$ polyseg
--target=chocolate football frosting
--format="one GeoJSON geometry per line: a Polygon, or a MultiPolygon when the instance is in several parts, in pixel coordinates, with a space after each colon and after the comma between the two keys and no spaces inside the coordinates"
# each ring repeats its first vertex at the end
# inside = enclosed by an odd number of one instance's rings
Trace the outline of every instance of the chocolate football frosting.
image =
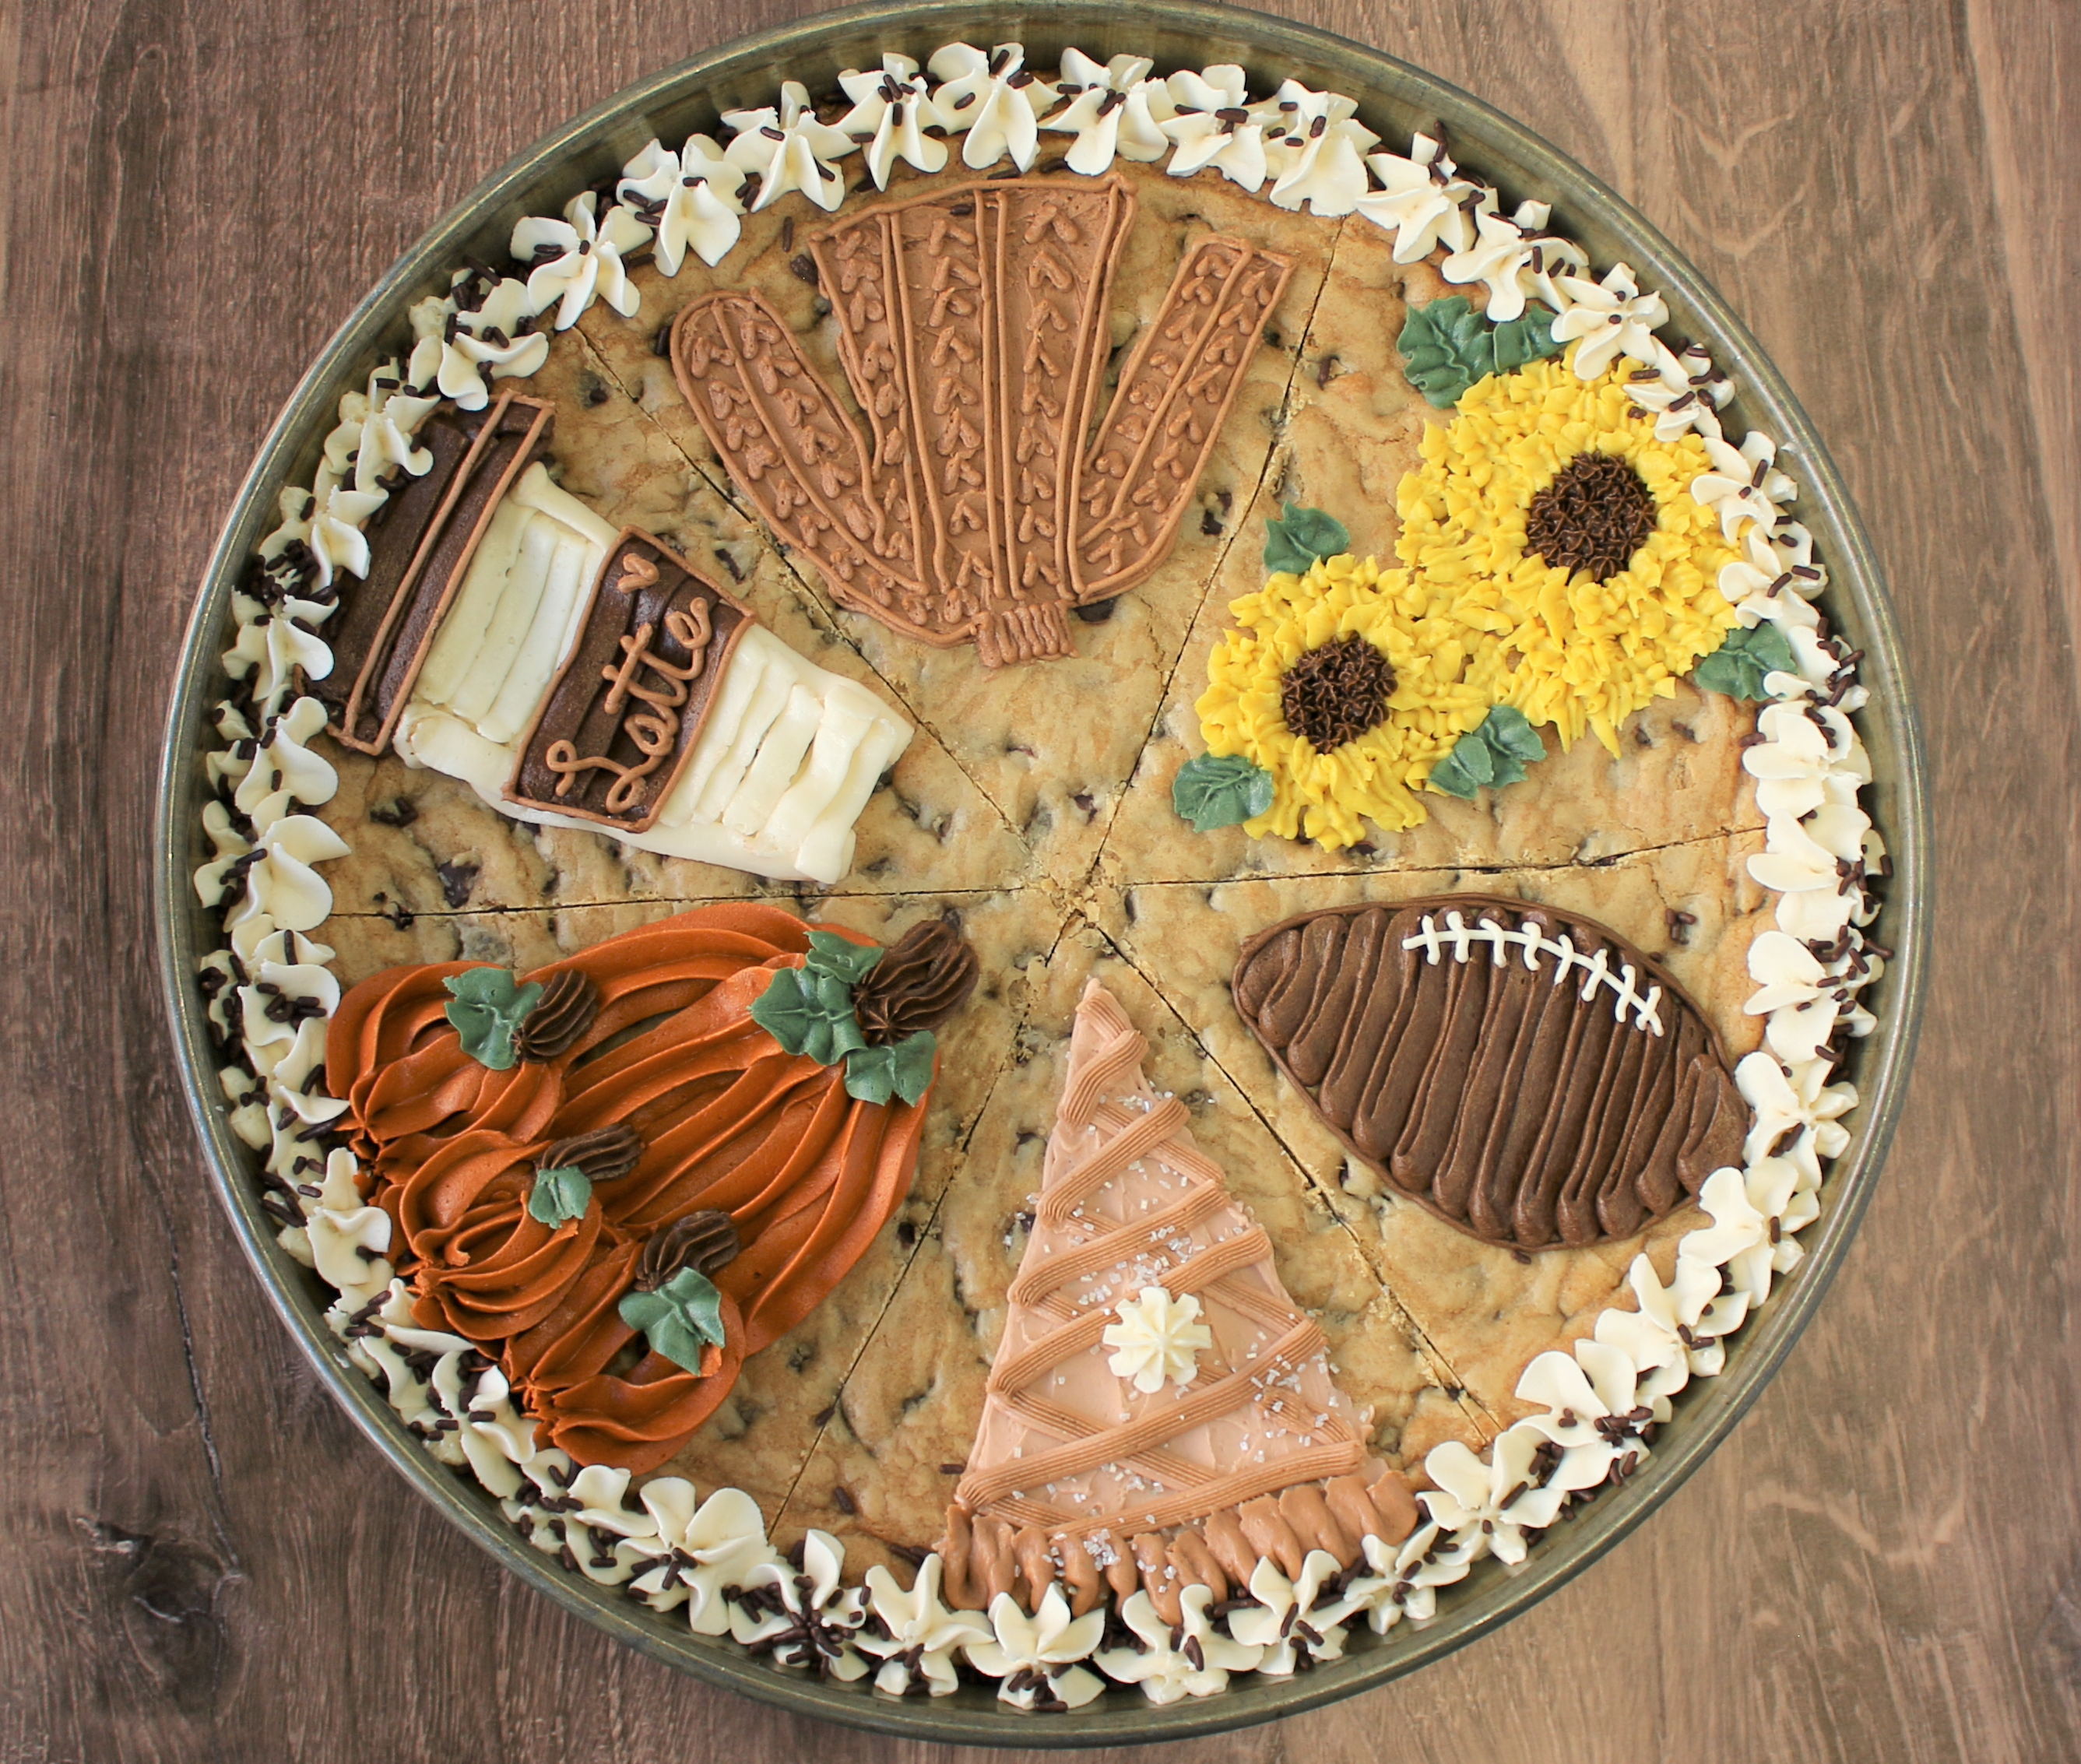
{"type": "Polygon", "coordinates": [[[1474,1237],[1524,1250],[1628,1238],[1696,1192],[1717,1167],[1740,1164],[1748,1116],[1718,1038],[1696,1006],[1648,958],[1594,922],[1545,907],[1474,894],[1326,909],[1289,919],[1245,944],[1234,976],[1234,1000],[1245,1023],[1351,1152],[1410,1199],[1474,1237]]]}

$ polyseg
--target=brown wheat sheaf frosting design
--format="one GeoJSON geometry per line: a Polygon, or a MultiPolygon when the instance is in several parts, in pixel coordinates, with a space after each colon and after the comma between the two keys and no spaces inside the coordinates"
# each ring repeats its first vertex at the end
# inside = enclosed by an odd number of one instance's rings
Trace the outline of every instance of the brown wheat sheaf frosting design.
{"type": "Polygon", "coordinates": [[[868,427],[864,435],[804,359],[785,321],[758,294],[717,293],[690,304],[674,325],[671,353],[680,386],[713,446],[778,535],[814,561],[841,602],[920,640],[944,646],[973,640],[986,666],[1069,655],[1066,609],[1116,595],[1147,577],[1167,552],[1260,336],[1292,271],[1289,260],[1228,237],[1204,238],[1189,248],[1089,444],[1083,446],[1109,350],[1108,292],[1136,204],[1123,181],[1022,178],[967,186],[886,206],[811,237],[808,250],[839,322],[841,363],[868,427]]]}
{"type": "Polygon", "coordinates": [[[1713,1027],[1658,965],[1604,927],[1577,914],[1489,896],[1461,895],[1317,910],[1277,924],[1244,945],[1234,975],[1234,999],[1241,1018],[1347,1149],[1429,1211],[1482,1239],[1528,1250],[1628,1239],[1697,1192],[1712,1171],[1739,1161],[1750,1116],[1713,1027]]]}

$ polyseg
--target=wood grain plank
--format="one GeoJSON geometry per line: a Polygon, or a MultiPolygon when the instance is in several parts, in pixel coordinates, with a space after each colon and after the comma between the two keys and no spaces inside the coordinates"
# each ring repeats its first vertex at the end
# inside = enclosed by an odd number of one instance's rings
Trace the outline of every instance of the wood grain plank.
{"type": "MultiPolygon", "coordinates": [[[[511,151],[645,71],[799,8],[737,0],[701,11],[644,0],[575,7],[388,0],[347,8],[289,0],[98,0],[74,7],[0,6],[0,119],[15,172],[0,202],[0,281],[14,324],[0,378],[11,494],[0,506],[1,679],[23,745],[0,781],[11,834],[0,867],[0,947],[9,976],[0,1069],[0,1396],[16,1492],[0,1532],[0,1757],[145,1759],[322,1758],[924,1757],[926,1751],[792,1720],[653,1666],[509,1581],[405,1491],[334,1408],[272,1321],[207,1191],[173,1082],[147,955],[150,754],[191,587],[243,465],[301,368],[357,296],[435,215],[511,151]]],[[[1538,1610],[1441,1665],[1373,1696],[1275,1728],[1170,1749],[1177,1760],[1793,1758],[2053,1760],[2081,1752],[2081,1418],[2065,1357],[2077,1270],[2075,909],[2059,857],[2075,847],[2077,728],[2070,627],[2081,603],[2081,356],[2066,316],[2081,248],[2069,89],[2081,75],[2081,15],[2054,0],[1664,9],[1644,0],[1317,0],[1279,9],[1402,54],[1506,108],[1619,186],[1727,292],[1787,372],[1847,472],[1890,573],[1923,697],[1940,786],[1940,968],[1908,1123],[1863,1234],[1814,1329],[1734,1439],[1637,1538],[1538,1610]]]]}

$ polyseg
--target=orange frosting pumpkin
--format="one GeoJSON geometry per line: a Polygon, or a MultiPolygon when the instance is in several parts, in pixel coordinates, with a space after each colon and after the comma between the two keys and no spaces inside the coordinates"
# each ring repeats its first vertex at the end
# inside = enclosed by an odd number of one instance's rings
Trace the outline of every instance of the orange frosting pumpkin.
{"type": "Polygon", "coordinates": [[[788,1053],[748,1014],[778,969],[802,964],[810,928],[777,908],[732,904],[703,908],[634,930],[520,977],[524,983],[575,970],[597,987],[598,1014],[555,1057],[491,1071],[469,1056],[445,1015],[448,979],[478,964],[456,962],[391,968],[356,985],[343,1001],[328,1033],[328,1086],[351,1105],[343,1125],[376,1182],[370,1199],[391,1215],[398,1267],[411,1283],[420,1325],[462,1336],[496,1360],[550,1441],[578,1460],[647,1472],[668,1460],[729,1395],[742,1361],[799,1322],[857,1262],[910,1186],[929,1090],[914,1103],[859,1102],[845,1090],[845,1067],[788,1053]],[[691,1371],[656,1353],[619,1316],[645,1238],[692,1212],[710,1209],[729,1215],[741,1252],[714,1273],[725,1338],[691,1371]],[[644,1144],[632,1172],[598,1184],[582,1216],[550,1227],[528,1210],[537,1155],[557,1141],[615,1124],[633,1128],[644,1144]]]}

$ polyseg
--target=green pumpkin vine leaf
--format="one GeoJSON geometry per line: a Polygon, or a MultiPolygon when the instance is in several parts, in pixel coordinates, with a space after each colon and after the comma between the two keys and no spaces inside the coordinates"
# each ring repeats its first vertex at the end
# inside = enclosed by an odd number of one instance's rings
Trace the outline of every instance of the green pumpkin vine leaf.
{"type": "Polygon", "coordinates": [[[821,1065],[829,1065],[867,1044],[852,1012],[850,984],[835,974],[807,967],[779,969],[764,993],[750,1006],[750,1015],[790,1054],[806,1055],[821,1065]]]}
{"type": "Polygon", "coordinates": [[[873,969],[885,952],[881,946],[860,944],[832,933],[813,930],[803,967],[780,969],[749,1013],[790,1054],[805,1055],[826,1066],[845,1060],[844,1086],[848,1095],[858,1101],[885,1105],[897,1098],[914,1105],[929,1088],[934,1075],[937,1039],[930,1031],[919,1031],[893,1045],[869,1046],[853,1009],[852,989],[873,969]]]}
{"type": "Polygon", "coordinates": [[[885,951],[880,945],[856,943],[835,933],[813,930],[809,934],[810,949],[805,963],[805,972],[831,976],[843,982],[848,989],[856,985],[879,963],[885,951]]]}
{"type": "Polygon", "coordinates": [[[591,1202],[593,1184],[581,1168],[572,1166],[537,1171],[530,1193],[527,1209],[532,1218],[553,1229],[567,1222],[582,1218],[591,1202]]]}
{"type": "Polygon", "coordinates": [[[936,1041],[931,1031],[919,1031],[893,1045],[863,1047],[847,1054],[845,1083],[847,1094],[857,1101],[885,1104],[898,1096],[906,1104],[914,1105],[929,1087],[933,1079],[936,1041]]]}
{"type": "Polygon", "coordinates": [[[490,1070],[508,1070],[518,1062],[513,1039],[545,990],[540,982],[519,986],[512,971],[493,966],[472,968],[444,980],[444,985],[454,996],[444,1014],[457,1031],[465,1052],[490,1070]]]}
{"type": "Polygon", "coordinates": [[[645,1334],[652,1350],[688,1371],[700,1371],[704,1344],[721,1345],[725,1339],[719,1292],[712,1282],[694,1268],[683,1268],[654,1292],[630,1291],[619,1302],[618,1312],[624,1325],[645,1334]]]}

